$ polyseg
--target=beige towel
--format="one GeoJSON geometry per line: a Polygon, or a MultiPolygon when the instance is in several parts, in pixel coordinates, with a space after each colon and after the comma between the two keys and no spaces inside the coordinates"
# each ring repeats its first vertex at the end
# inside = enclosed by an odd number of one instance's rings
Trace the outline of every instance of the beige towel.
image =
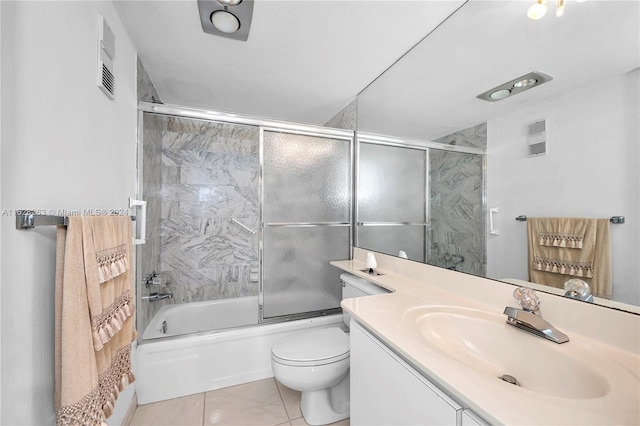
{"type": "Polygon", "coordinates": [[[135,339],[132,275],[129,265],[131,257],[131,222],[129,216],[89,217],[71,216],[67,228],[59,227],[57,233],[56,282],[56,319],[55,356],[56,378],[55,397],[57,425],[102,425],[112,413],[117,394],[135,379],[131,370],[130,351],[131,342],[135,339]]]}
{"type": "Polygon", "coordinates": [[[609,219],[569,218],[527,218],[528,228],[528,239],[529,281],[563,289],[566,281],[573,278],[578,278],[588,283],[594,296],[610,298],[612,285],[610,226],[609,219]]]}

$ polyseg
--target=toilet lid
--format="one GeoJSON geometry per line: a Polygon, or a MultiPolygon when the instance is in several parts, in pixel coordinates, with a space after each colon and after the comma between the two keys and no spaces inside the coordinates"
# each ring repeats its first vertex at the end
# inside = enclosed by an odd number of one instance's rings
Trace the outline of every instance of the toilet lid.
{"type": "Polygon", "coordinates": [[[337,327],[333,327],[300,333],[296,333],[276,343],[272,348],[272,352],[273,356],[286,362],[303,363],[326,363],[330,361],[342,359],[348,356],[350,348],[349,337],[344,331],[337,327]]]}

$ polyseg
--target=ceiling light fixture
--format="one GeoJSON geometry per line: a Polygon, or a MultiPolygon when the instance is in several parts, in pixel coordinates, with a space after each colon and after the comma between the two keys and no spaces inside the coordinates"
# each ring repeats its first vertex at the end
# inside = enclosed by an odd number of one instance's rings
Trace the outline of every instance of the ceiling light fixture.
{"type": "MultiPolygon", "coordinates": [[[[534,4],[530,6],[527,12],[528,17],[533,20],[537,20],[541,18],[546,14],[547,8],[547,0],[537,0],[534,4]]],[[[556,7],[556,16],[559,17],[563,16],[565,11],[566,0],[557,0],[556,7]]],[[[580,3],[587,0],[576,0],[580,3]]]]}
{"type": "Polygon", "coordinates": [[[492,100],[499,100],[503,99],[507,97],[511,94],[511,90],[507,89],[502,89],[491,92],[489,96],[492,100]]]}
{"type": "Polygon", "coordinates": [[[546,14],[547,10],[547,0],[536,0],[536,3],[530,6],[527,12],[528,17],[533,20],[537,20],[541,18],[546,14]]]}
{"type": "Polygon", "coordinates": [[[241,26],[240,22],[236,16],[229,12],[223,10],[219,10],[213,12],[211,16],[211,21],[214,26],[219,30],[225,33],[233,33],[239,30],[241,26]]]}
{"type": "Polygon", "coordinates": [[[540,72],[534,71],[496,87],[477,96],[480,99],[492,102],[498,101],[522,92],[534,87],[538,86],[553,79],[553,77],[549,75],[540,72]]]}
{"type": "Polygon", "coordinates": [[[253,0],[198,0],[198,6],[202,28],[204,32],[238,40],[245,41],[248,39],[249,30],[252,18],[253,6],[253,0]]]}
{"type": "Polygon", "coordinates": [[[515,88],[524,88],[532,85],[537,83],[537,79],[533,78],[528,78],[515,82],[513,86],[515,88]]]}

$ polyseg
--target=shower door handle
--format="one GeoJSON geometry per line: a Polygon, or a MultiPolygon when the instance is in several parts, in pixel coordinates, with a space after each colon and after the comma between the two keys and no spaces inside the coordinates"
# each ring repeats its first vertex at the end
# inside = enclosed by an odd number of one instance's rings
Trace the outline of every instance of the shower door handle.
{"type": "Polygon", "coordinates": [[[131,208],[140,207],[139,212],[136,216],[136,222],[138,222],[140,226],[139,225],[140,238],[133,238],[133,245],[145,244],[146,240],[146,212],[147,202],[143,200],[136,200],[132,198],[129,198],[129,207],[131,208]]]}

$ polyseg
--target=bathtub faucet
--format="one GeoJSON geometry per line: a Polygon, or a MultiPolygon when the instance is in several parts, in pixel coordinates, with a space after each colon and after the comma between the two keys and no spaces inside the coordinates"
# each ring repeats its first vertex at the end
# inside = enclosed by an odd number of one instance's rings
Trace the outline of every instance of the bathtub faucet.
{"type": "Polygon", "coordinates": [[[150,293],[149,296],[142,296],[141,299],[144,300],[148,300],[149,302],[153,302],[165,299],[171,299],[173,296],[173,294],[169,292],[161,294],[154,292],[155,293],[150,293]]]}

